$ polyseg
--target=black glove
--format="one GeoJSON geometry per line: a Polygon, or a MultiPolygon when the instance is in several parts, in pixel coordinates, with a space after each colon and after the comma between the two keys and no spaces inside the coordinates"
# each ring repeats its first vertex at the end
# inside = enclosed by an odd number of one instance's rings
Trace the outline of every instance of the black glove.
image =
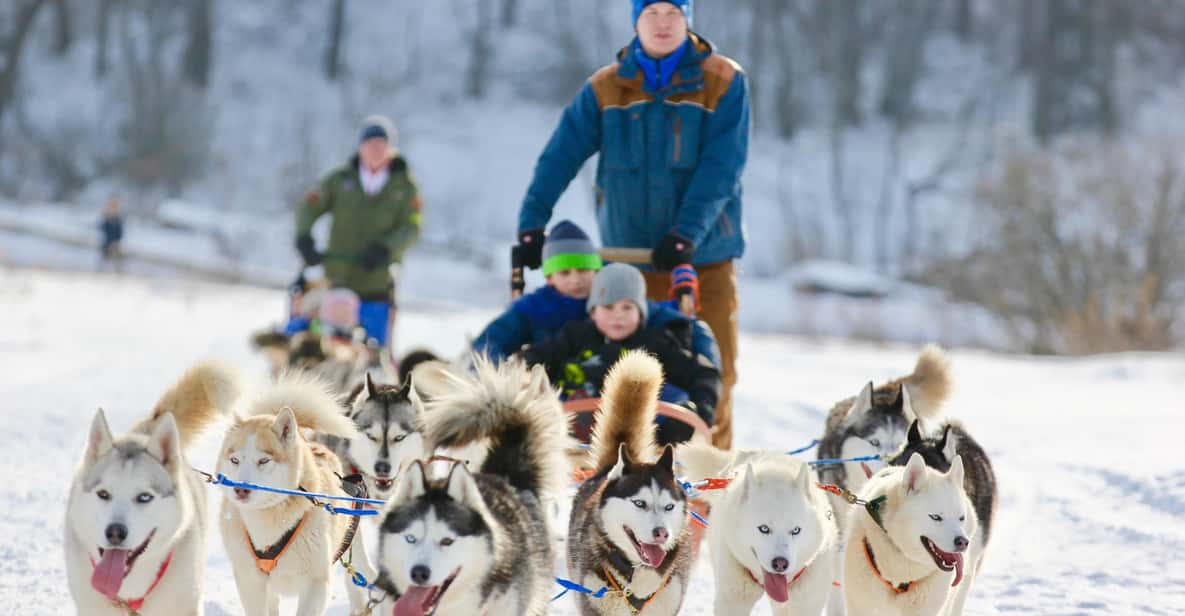
{"type": "Polygon", "coordinates": [[[532,269],[537,269],[542,266],[542,253],[544,241],[544,230],[540,227],[519,232],[518,236],[519,244],[519,254],[522,260],[522,266],[532,269]]]}
{"type": "Polygon", "coordinates": [[[369,271],[389,263],[390,252],[386,245],[378,242],[371,242],[364,250],[360,258],[360,262],[363,268],[369,271]]]}
{"type": "Polygon", "coordinates": [[[295,245],[306,265],[310,266],[314,266],[323,262],[323,255],[316,250],[313,238],[308,233],[297,236],[295,245]]]}
{"type": "Polygon", "coordinates": [[[692,242],[674,233],[668,233],[652,252],[652,263],[657,271],[671,271],[678,265],[691,263],[695,248],[692,242]]]}

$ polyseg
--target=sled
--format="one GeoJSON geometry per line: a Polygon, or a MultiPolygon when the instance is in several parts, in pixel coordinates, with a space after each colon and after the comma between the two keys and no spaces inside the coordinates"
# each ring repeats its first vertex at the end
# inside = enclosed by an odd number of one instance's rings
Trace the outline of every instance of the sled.
{"type": "MultiPolygon", "coordinates": [[[[568,450],[574,473],[574,480],[577,484],[589,477],[592,472],[588,465],[589,453],[585,446],[591,441],[591,430],[596,412],[600,404],[600,398],[586,398],[566,401],[563,406],[564,412],[570,415],[570,433],[580,444],[568,450]]],[[[667,421],[680,421],[693,429],[693,436],[691,442],[711,443],[711,429],[698,415],[687,409],[671,403],[659,401],[656,413],[659,417],[665,417],[667,421]]],[[[698,548],[706,528],[689,517],[689,523],[692,529],[692,559],[698,555],[698,548]]],[[[690,498],[687,507],[702,519],[707,519],[709,507],[702,499],[690,498]]]]}

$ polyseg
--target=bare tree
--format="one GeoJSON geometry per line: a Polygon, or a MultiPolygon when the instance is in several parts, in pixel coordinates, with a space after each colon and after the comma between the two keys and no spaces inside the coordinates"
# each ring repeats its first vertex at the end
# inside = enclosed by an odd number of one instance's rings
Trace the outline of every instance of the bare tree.
{"type": "Polygon", "coordinates": [[[96,18],[96,44],[94,74],[101,78],[106,76],[109,66],[108,45],[110,28],[111,14],[117,0],[99,0],[96,18]]]}
{"type": "Polygon", "coordinates": [[[953,29],[959,39],[965,43],[970,42],[974,28],[974,19],[972,3],[973,0],[956,0],[953,21],[953,29]]]}
{"type": "Polygon", "coordinates": [[[72,11],[68,0],[54,0],[55,32],[53,50],[54,54],[58,56],[63,56],[69,49],[73,40],[72,11]]]}
{"type": "Polygon", "coordinates": [[[841,125],[858,125],[862,123],[861,101],[862,97],[861,76],[864,58],[864,36],[861,15],[861,3],[857,0],[826,0],[819,5],[824,14],[830,36],[827,38],[829,46],[826,51],[833,94],[834,113],[841,125]]]}
{"type": "Polygon", "coordinates": [[[189,0],[189,14],[187,22],[187,45],[184,53],[183,66],[185,76],[190,83],[202,89],[206,88],[209,82],[211,66],[212,44],[212,6],[215,0],[189,0]]]}
{"type": "Polygon", "coordinates": [[[885,65],[882,94],[879,106],[880,112],[891,119],[899,127],[907,126],[911,122],[914,112],[914,93],[925,68],[923,58],[924,47],[940,9],[940,0],[900,0],[892,12],[889,40],[886,42],[885,65]]]}
{"type": "Polygon", "coordinates": [[[0,49],[0,55],[3,59],[3,68],[0,72],[0,123],[2,123],[5,111],[14,97],[22,54],[34,21],[45,0],[28,0],[17,5],[15,9],[15,17],[12,22],[11,31],[6,33],[4,39],[0,40],[4,44],[0,49]]]}
{"type": "Polygon", "coordinates": [[[346,0],[334,0],[330,10],[330,25],[329,38],[325,58],[325,75],[330,80],[336,80],[342,68],[341,51],[342,40],[344,36],[346,12],[346,0]]]}
{"type": "Polygon", "coordinates": [[[518,0],[503,0],[501,7],[501,27],[505,29],[511,28],[515,26],[517,19],[519,4],[518,0]]]}
{"type": "Polygon", "coordinates": [[[489,41],[490,31],[493,21],[491,0],[476,0],[477,8],[477,21],[471,37],[470,59],[465,82],[465,94],[472,98],[481,98],[485,93],[491,49],[489,41]]]}

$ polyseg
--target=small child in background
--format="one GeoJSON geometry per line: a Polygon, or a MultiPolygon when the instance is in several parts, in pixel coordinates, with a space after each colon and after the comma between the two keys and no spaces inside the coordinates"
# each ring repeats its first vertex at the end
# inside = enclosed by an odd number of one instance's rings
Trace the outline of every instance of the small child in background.
{"type": "Polygon", "coordinates": [[[102,211],[100,223],[101,239],[101,259],[100,268],[111,263],[118,272],[122,268],[122,254],[121,243],[124,232],[120,201],[118,197],[112,196],[106,203],[102,211]]]}

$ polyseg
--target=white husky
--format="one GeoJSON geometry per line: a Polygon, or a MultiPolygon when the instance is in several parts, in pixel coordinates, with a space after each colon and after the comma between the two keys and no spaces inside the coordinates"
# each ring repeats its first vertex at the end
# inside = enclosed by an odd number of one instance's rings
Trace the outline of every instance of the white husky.
{"type": "Polygon", "coordinates": [[[877,504],[852,514],[848,529],[848,543],[844,559],[844,592],[849,615],[932,616],[949,613],[958,586],[963,580],[965,558],[974,562],[975,555],[967,553],[978,526],[977,516],[963,488],[964,472],[962,457],[956,456],[948,473],[944,474],[927,467],[921,455],[914,452],[905,467],[889,467],[874,475],[861,492],[861,499],[877,504]]]}
{"type": "Polygon", "coordinates": [[[676,455],[687,478],[733,477],[728,487],[721,491],[705,491],[700,495],[713,506],[707,534],[716,585],[715,610],[716,615],[749,613],[764,593],[769,597],[773,614],[819,614],[826,603],[833,583],[838,578],[837,523],[828,499],[815,485],[815,474],[809,467],[780,452],[747,451],[728,453],[706,445],[697,444],[680,447],[676,455]]]}
{"type": "Polygon", "coordinates": [[[192,369],[160,399],[150,417],[136,425],[129,434],[114,439],[102,410],[96,413],[89,434],[85,454],[72,483],[66,511],[65,551],[67,576],[78,614],[87,616],[166,615],[194,616],[202,614],[201,593],[205,561],[206,505],[205,488],[184,457],[183,450],[203,428],[227,410],[240,391],[233,371],[216,364],[203,362],[192,369]]]}
{"type": "MultiPolygon", "coordinates": [[[[238,488],[225,492],[220,523],[222,539],[233,568],[236,584],[247,616],[276,616],[281,594],[299,596],[298,616],[320,616],[328,605],[333,563],[348,550],[359,572],[369,580],[375,577],[362,540],[349,541],[357,529],[357,519],[346,515],[331,515],[302,497],[238,488]]],[[[359,437],[352,421],[341,413],[337,400],[323,382],[299,373],[286,375],[247,408],[247,417],[237,417],[224,438],[218,465],[219,472],[236,481],[278,488],[346,496],[339,479],[343,472],[341,463],[331,450],[305,437],[304,430],[347,438],[359,437]]],[[[366,602],[362,592],[346,581],[352,613],[361,613],[366,602]]]]}

